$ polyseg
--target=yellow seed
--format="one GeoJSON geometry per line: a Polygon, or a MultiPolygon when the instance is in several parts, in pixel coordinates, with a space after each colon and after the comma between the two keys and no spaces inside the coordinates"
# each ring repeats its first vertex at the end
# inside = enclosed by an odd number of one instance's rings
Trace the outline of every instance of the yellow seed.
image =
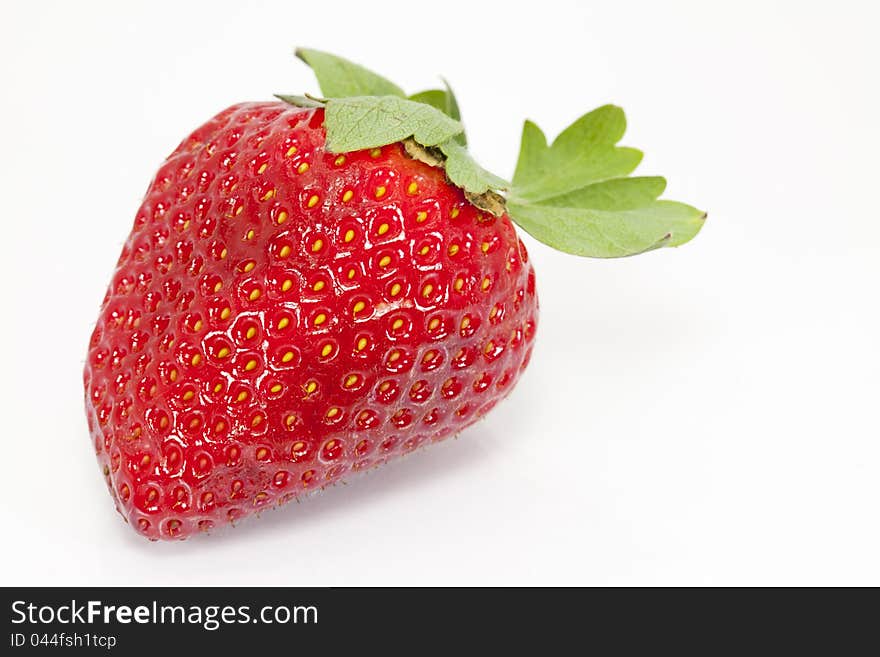
{"type": "Polygon", "coordinates": [[[259,288],[255,288],[250,292],[249,297],[248,297],[250,301],[254,301],[260,297],[261,296],[261,292],[259,288]]]}
{"type": "Polygon", "coordinates": [[[417,223],[421,223],[425,221],[427,218],[427,212],[423,211],[421,211],[417,213],[416,219],[417,223]]]}
{"type": "Polygon", "coordinates": [[[277,220],[276,220],[278,224],[283,224],[288,218],[288,213],[285,211],[280,211],[277,216],[277,220]]]}
{"type": "Polygon", "coordinates": [[[391,382],[385,381],[379,386],[379,390],[382,392],[386,392],[391,386],[391,382]]]}
{"type": "Polygon", "coordinates": [[[380,156],[381,154],[381,148],[375,148],[371,150],[370,155],[372,158],[376,158],[380,156]]]}
{"type": "Polygon", "coordinates": [[[379,199],[383,197],[387,191],[385,186],[384,186],[379,185],[375,190],[375,198],[379,199]]]}
{"type": "Polygon", "coordinates": [[[389,231],[390,227],[387,223],[384,223],[379,226],[377,233],[379,235],[383,235],[389,231]]]}
{"type": "MultiPolygon", "coordinates": [[[[221,421],[218,421],[214,428],[215,433],[221,433],[225,428],[225,423],[221,421]]],[[[207,465],[207,463],[204,464],[207,465]]]]}
{"type": "Polygon", "coordinates": [[[291,247],[287,245],[285,245],[280,249],[279,254],[279,258],[286,258],[290,255],[291,251],[291,247]]]}
{"type": "Polygon", "coordinates": [[[388,360],[389,362],[393,362],[397,361],[400,357],[400,352],[396,351],[394,351],[389,354],[388,360]]]}
{"type": "Polygon", "coordinates": [[[312,252],[317,252],[321,250],[323,246],[323,240],[319,238],[314,241],[311,248],[312,252]]]}
{"type": "Polygon", "coordinates": [[[429,321],[428,328],[431,331],[435,330],[440,324],[441,323],[439,318],[434,318],[429,321]]]}
{"type": "Polygon", "coordinates": [[[394,283],[391,288],[390,291],[390,295],[392,296],[396,296],[401,290],[401,285],[398,283],[394,283]]]}
{"type": "Polygon", "coordinates": [[[420,249],[419,253],[421,256],[425,256],[429,252],[430,248],[427,244],[420,249]]]}
{"type": "Polygon", "coordinates": [[[163,416],[160,420],[160,427],[164,429],[168,427],[169,422],[168,418],[163,416]]]}
{"type": "Polygon", "coordinates": [[[483,242],[481,246],[481,250],[485,255],[487,253],[490,247],[490,243],[488,242],[483,242]]]}
{"type": "Polygon", "coordinates": [[[194,396],[194,392],[190,390],[188,390],[184,393],[183,397],[183,401],[190,401],[194,396]]]}
{"type": "Polygon", "coordinates": [[[255,234],[254,230],[252,229],[246,233],[245,238],[247,240],[251,240],[254,238],[255,234]]]}
{"type": "Polygon", "coordinates": [[[289,291],[293,286],[293,282],[289,279],[286,279],[282,284],[282,291],[285,292],[289,291]]]}
{"type": "Polygon", "coordinates": [[[274,394],[276,394],[282,390],[282,386],[280,383],[274,385],[270,388],[270,392],[274,394]]]}
{"type": "Polygon", "coordinates": [[[358,351],[361,351],[367,347],[368,341],[366,338],[362,337],[358,340],[356,347],[358,351]]]}
{"type": "Polygon", "coordinates": [[[459,215],[460,211],[457,207],[451,210],[450,214],[451,218],[455,219],[458,215],[459,215]]]}
{"type": "Polygon", "coordinates": [[[308,200],[307,204],[308,208],[312,208],[316,205],[317,205],[319,201],[319,197],[316,195],[312,195],[308,200]]]}
{"type": "Polygon", "coordinates": [[[287,351],[287,352],[283,354],[282,359],[281,359],[283,363],[287,363],[294,359],[294,353],[291,351],[287,351]]]}
{"type": "Polygon", "coordinates": [[[308,394],[312,394],[317,388],[317,383],[313,381],[309,381],[305,386],[304,388],[305,390],[308,394]]]}
{"type": "Polygon", "coordinates": [[[343,195],[342,197],[342,201],[344,202],[348,202],[353,196],[353,191],[351,190],[346,190],[343,195]]]}
{"type": "Polygon", "coordinates": [[[426,298],[430,296],[434,289],[434,286],[429,283],[424,286],[423,287],[421,292],[422,296],[426,298]]]}
{"type": "Polygon", "coordinates": [[[398,330],[404,325],[404,321],[401,319],[397,319],[393,322],[392,327],[393,330],[398,330]]]}
{"type": "Polygon", "coordinates": [[[220,315],[221,319],[225,320],[228,319],[231,314],[231,309],[228,307],[226,307],[221,311],[220,315]]]}
{"type": "Polygon", "coordinates": [[[220,259],[224,259],[226,258],[228,254],[228,250],[225,247],[221,250],[220,255],[220,259]]]}
{"type": "Polygon", "coordinates": [[[297,169],[297,173],[301,174],[305,173],[309,168],[309,164],[305,162],[302,162],[297,169]]]}
{"type": "Polygon", "coordinates": [[[347,242],[351,242],[355,238],[355,234],[354,230],[348,229],[344,236],[344,242],[349,243],[347,242]]]}
{"type": "Polygon", "coordinates": [[[318,326],[324,323],[327,319],[325,314],[324,313],[320,313],[315,317],[314,321],[314,325],[318,326]]]}
{"type": "Polygon", "coordinates": [[[419,188],[417,183],[413,181],[409,185],[407,189],[408,194],[413,195],[414,195],[418,192],[419,188]]]}
{"type": "Polygon", "coordinates": [[[223,347],[218,350],[217,354],[217,358],[223,359],[224,358],[228,357],[230,353],[230,349],[226,347],[223,347]]]}
{"type": "Polygon", "coordinates": [[[247,273],[253,270],[256,266],[254,261],[249,261],[244,265],[243,270],[246,274],[247,273]]]}
{"type": "Polygon", "coordinates": [[[223,387],[222,383],[217,383],[214,387],[213,389],[214,393],[218,393],[222,391],[223,387]]]}
{"type": "Polygon", "coordinates": [[[296,146],[291,146],[286,153],[285,157],[289,157],[293,155],[297,152],[297,150],[296,146]]]}
{"type": "Polygon", "coordinates": [[[489,314],[489,318],[492,319],[497,315],[498,311],[498,310],[497,306],[492,308],[489,314]]]}
{"type": "Polygon", "coordinates": [[[352,374],[351,374],[346,378],[345,383],[344,382],[345,387],[350,387],[357,383],[359,379],[358,375],[352,374]]]}
{"type": "Polygon", "coordinates": [[[335,166],[340,166],[344,164],[346,160],[345,156],[343,155],[338,156],[334,162],[335,166]]]}
{"type": "Polygon", "coordinates": [[[256,359],[251,359],[246,363],[245,368],[246,371],[251,371],[255,369],[257,367],[258,363],[256,359]]]}
{"type": "Polygon", "coordinates": [[[201,361],[201,355],[199,354],[195,354],[192,358],[191,362],[193,366],[197,366],[201,361]]]}
{"type": "Polygon", "coordinates": [[[449,256],[455,256],[459,251],[460,250],[458,245],[457,244],[453,244],[449,246],[448,252],[449,256]]]}
{"type": "Polygon", "coordinates": [[[484,291],[488,290],[491,284],[491,279],[490,281],[489,277],[485,277],[481,285],[481,289],[484,291]]]}
{"type": "Polygon", "coordinates": [[[460,324],[460,328],[463,329],[467,329],[470,325],[470,318],[469,316],[465,316],[462,320],[460,324]]]}
{"type": "MultiPolygon", "coordinates": [[[[260,415],[255,415],[252,420],[252,427],[256,427],[263,421],[263,417],[260,415]]],[[[257,458],[260,459],[265,458],[266,453],[266,449],[261,449],[257,454],[257,458]]]]}
{"type": "Polygon", "coordinates": [[[347,277],[350,281],[352,278],[353,280],[356,275],[356,271],[354,268],[350,268],[347,273],[347,277]]]}
{"type": "Polygon", "coordinates": [[[260,200],[264,201],[269,200],[275,197],[276,193],[276,190],[274,188],[269,190],[262,196],[260,200]]]}
{"type": "Polygon", "coordinates": [[[312,287],[313,291],[318,292],[322,290],[325,286],[325,282],[323,280],[319,280],[314,283],[312,287]]]}
{"type": "Polygon", "coordinates": [[[321,353],[322,358],[323,357],[327,357],[328,356],[332,353],[333,349],[333,345],[329,343],[328,343],[323,346],[321,353]]]}
{"type": "Polygon", "coordinates": [[[354,306],[353,309],[353,314],[356,314],[355,315],[360,312],[365,308],[366,304],[362,301],[357,301],[354,306]]]}
{"type": "Polygon", "coordinates": [[[240,216],[243,211],[243,206],[240,206],[236,208],[235,212],[235,216],[240,216]]]}
{"type": "Polygon", "coordinates": [[[256,334],[256,328],[252,326],[251,325],[246,332],[246,339],[252,339],[256,334]]]}
{"type": "Polygon", "coordinates": [[[484,349],[484,353],[488,355],[494,348],[494,343],[493,341],[489,341],[486,345],[484,349]]]}
{"type": "Polygon", "coordinates": [[[289,324],[291,320],[287,317],[282,317],[279,321],[277,325],[278,330],[282,330],[286,328],[289,324]]]}
{"type": "Polygon", "coordinates": [[[378,263],[380,267],[387,267],[391,262],[391,257],[386,255],[381,258],[378,263]]]}
{"type": "Polygon", "coordinates": [[[340,410],[336,407],[331,407],[326,413],[326,418],[331,419],[339,414],[340,410]]]}
{"type": "Polygon", "coordinates": [[[266,163],[265,163],[261,165],[258,170],[258,174],[263,174],[268,167],[268,164],[266,163]]]}
{"type": "Polygon", "coordinates": [[[424,363],[428,363],[429,362],[435,358],[437,354],[435,351],[432,350],[427,352],[426,353],[422,359],[424,363]]]}
{"type": "Polygon", "coordinates": [[[217,293],[222,287],[222,282],[218,281],[214,286],[214,290],[213,288],[214,293],[217,293]]]}

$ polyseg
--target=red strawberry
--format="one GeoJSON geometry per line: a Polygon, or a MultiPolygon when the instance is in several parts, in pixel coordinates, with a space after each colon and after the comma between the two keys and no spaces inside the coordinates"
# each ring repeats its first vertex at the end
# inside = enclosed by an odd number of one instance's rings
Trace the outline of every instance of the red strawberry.
{"type": "MultiPolygon", "coordinates": [[[[472,164],[462,146],[461,131],[453,126],[455,143],[433,141],[415,130],[383,145],[358,150],[329,146],[341,126],[336,115],[351,108],[340,93],[323,106],[303,108],[282,102],[244,103],[225,110],[187,137],[161,167],[144,199],[119,261],[91,340],[85,372],[86,405],[93,442],[118,511],[148,538],[181,538],[289,500],[456,433],[481,417],[511,390],[529,359],[537,318],[536,280],[524,248],[491,185],[453,184],[458,164],[492,182],[499,180],[472,164]]],[[[425,108],[442,130],[458,123],[421,101],[400,106],[425,108]]],[[[378,99],[397,98],[379,85],[378,99]]],[[[332,85],[313,61],[325,90],[332,85]]],[[[386,117],[374,133],[396,124],[386,117]]]]}

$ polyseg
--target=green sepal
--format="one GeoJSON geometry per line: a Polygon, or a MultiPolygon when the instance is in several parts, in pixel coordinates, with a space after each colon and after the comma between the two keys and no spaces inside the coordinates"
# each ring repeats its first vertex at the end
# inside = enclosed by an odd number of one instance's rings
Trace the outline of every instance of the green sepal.
{"type": "Polygon", "coordinates": [[[296,52],[297,56],[313,68],[325,99],[315,99],[309,96],[277,95],[280,99],[300,107],[324,107],[328,152],[340,153],[379,147],[411,138],[423,146],[437,149],[444,159],[434,165],[444,166],[449,180],[471,195],[480,195],[491,189],[506,189],[510,184],[482,168],[465,149],[466,140],[457,100],[449,84],[443,79],[445,89],[426,90],[407,98],[401,89],[383,77],[346,59],[316,50],[300,48],[296,52]]]}
{"type": "MultiPolygon", "coordinates": [[[[445,89],[433,89],[427,90],[411,95],[409,99],[417,102],[421,102],[433,106],[452,118],[459,121],[461,120],[460,109],[455,95],[451,87],[447,81],[443,79],[445,89]]],[[[468,144],[464,130],[458,135],[456,135],[455,140],[465,147],[468,144]]]]}
{"type": "Polygon", "coordinates": [[[698,233],[705,219],[705,213],[682,203],[658,199],[666,187],[662,177],[630,177],[642,159],[641,151],[617,145],[627,128],[624,113],[618,106],[606,105],[579,117],[549,145],[543,132],[531,120],[524,123],[520,153],[512,184],[481,167],[468,153],[458,105],[451,88],[426,90],[407,98],[402,89],[383,77],[345,59],[316,50],[298,49],[295,54],[314,69],[324,97],[279,95],[280,99],[300,107],[324,107],[328,151],[339,153],[372,148],[403,141],[409,155],[445,169],[448,180],[463,189],[470,202],[497,215],[505,210],[505,200],[495,192],[508,190],[506,205],[512,219],[538,240],[567,253],[596,257],[618,257],[685,243],[698,233]]]}
{"type": "Polygon", "coordinates": [[[324,107],[326,103],[303,95],[278,94],[274,94],[275,97],[292,105],[303,108],[315,108],[324,107]]]}
{"type": "Polygon", "coordinates": [[[295,55],[312,68],[317,78],[323,95],[328,98],[360,96],[383,96],[388,95],[405,97],[403,90],[395,84],[384,77],[346,59],[322,51],[297,47],[295,55]]]}
{"type": "Polygon", "coordinates": [[[452,138],[463,131],[462,124],[429,105],[393,96],[361,96],[348,98],[333,98],[328,101],[325,113],[325,124],[327,132],[327,148],[330,152],[339,153],[378,147],[401,141],[411,137],[424,146],[435,146],[452,138]]]}
{"type": "Polygon", "coordinates": [[[447,177],[456,185],[474,194],[482,194],[489,190],[507,190],[510,183],[481,167],[470,155],[465,147],[454,138],[439,144],[439,148],[446,157],[445,168],[447,177]]]}

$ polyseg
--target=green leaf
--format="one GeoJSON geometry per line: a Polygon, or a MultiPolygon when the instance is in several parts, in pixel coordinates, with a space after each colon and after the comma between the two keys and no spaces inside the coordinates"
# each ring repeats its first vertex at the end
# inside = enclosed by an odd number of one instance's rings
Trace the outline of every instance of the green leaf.
{"type": "Polygon", "coordinates": [[[472,158],[466,148],[453,138],[439,145],[440,150],[446,155],[445,169],[447,177],[456,185],[474,194],[482,194],[490,189],[497,190],[503,190],[509,187],[508,182],[483,168],[472,158]]]}
{"type": "Polygon", "coordinates": [[[618,178],[596,183],[568,193],[546,200],[541,204],[553,207],[572,207],[613,211],[635,209],[647,205],[658,198],[665,191],[666,181],[661,177],[632,177],[630,178],[618,178]]]}
{"type": "Polygon", "coordinates": [[[543,134],[535,124],[527,121],[524,126],[520,158],[514,178],[515,193],[518,198],[536,202],[575,190],[595,182],[626,175],[632,172],[641,161],[642,153],[634,149],[614,146],[624,133],[626,123],[623,112],[619,107],[608,105],[599,108],[581,117],[559,135],[552,145],[548,146],[543,134]]]}
{"type": "Polygon", "coordinates": [[[523,128],[520,155],[507,205],[511,218],[535,238],[559,250],[576,255],[607,258],[631,255],[666,246],[678,246],[693,238],[704,224],[705,213],[685,204],[657,199],[665,190],[666,182],[662,177],[627,177],[638,165],[642,156],[640,151],[615,145],[623,136],[626,125],[625,116],[620,108],[608,105],[580,117],[549,145],[542,131],[532,122],[526,121],[523,128]]]}
{"type": "Polygon", "coordinates": [[[333,98],[328,101],[325,114],[325,122],[327,133],[327,149],[331,152],[347,152],[386,145],[412,137],[423,146],[434,146],[446,141],[463,131],[462,124],[429,105],[392,96],[362,96],[349,98],[333,98]]]}
{"type": "Polygon", "coordinates": [[[343,58],[317,50],[298,48],[295,52],[297,56],[312,68],[318,80],[322,92],[325,97],[332,98],[377,95],[405,97],[403,90],[385,78],[361,66],[343,58]]]}
{"type": "Polygon", "coordinates": [[[639,208],[616,211],[563,207],[553,207],[536,204],[508,202],[508,211],[512,219],[527,232],[540,241],[558,250],[575,255],[603,258],[629,256],[665,246],[678,246],[688,241],[698,233],[704,222],[705,213],[685,204],[660,200],[639,208]]]}

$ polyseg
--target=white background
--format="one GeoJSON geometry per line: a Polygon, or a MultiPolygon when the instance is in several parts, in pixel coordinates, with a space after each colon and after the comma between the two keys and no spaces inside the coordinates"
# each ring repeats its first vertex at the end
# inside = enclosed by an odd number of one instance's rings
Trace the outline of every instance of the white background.
{"type": "Polygon", "coordinates": [[[500,3],[334,2],[25,2],[5,4],[0,29],[2,267],[0,403],[0,583],[122,585],[551,584],[880,584],[880,431],[877,424],[880,394],[880,253],[877,4],[869,2],[580,2],[500,3]],[[371,66],[415,92],[447,75],[457,90],[476,156],[493,171],[512,173],[522,119],[530,116],[552,136],[582,112],[609,101],[627,109],[630,127],[624,142],[647,152],[640,172],[668,176],[668,195],[710,211],[704,232],[685,247],[622,260],[598,261],[565,256],[528,240],[538,276],[543,318],[531,367],[509,400],[465,434],[307,501],[186,543],[148,543],[126,527],[115,513],[95,462],[82,407],[81,371],[92,323],[141,196],[155,168],[190,130],[231,103],[317,88],[310,72],[290,55],[295,44],[331,50],[371,66]]]}

